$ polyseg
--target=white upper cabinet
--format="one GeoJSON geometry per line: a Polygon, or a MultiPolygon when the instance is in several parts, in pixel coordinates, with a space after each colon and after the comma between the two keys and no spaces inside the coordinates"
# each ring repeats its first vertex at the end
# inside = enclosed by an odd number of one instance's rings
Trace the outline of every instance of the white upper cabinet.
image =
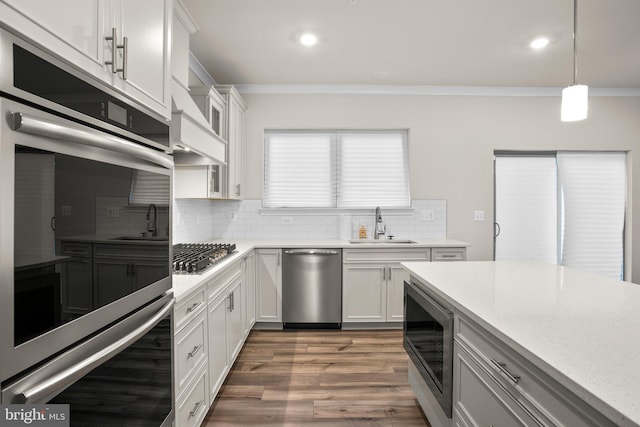
{"type": "Polygon", "coordinates": [[[0,0],[0,15],[3,22],[12,28],[14,32],[38,44],[55,55],[94,77],[164,118],[170,118],[171,108],[170,79],[170,52],[172,16],[172,0],[62,0],[53,2],[37,0],[0,0]],[[125,69],[115,73],[112,64],[114,43],[115,45],[115,69],[125,69]],[[109,40],[115,30],[116,41],[109,40]]]}
{"type": "Polygon", "coordinates": [[[3,21],[21,35],[32,40],[61,57],[74,64],[106,83],[111,83],[113,78],[112,74],[104,63],[104,58],[107,54],[105,48],[104,34],[107,30],[106,26],[112,15],[112,7],[106,7],[104,0],[75,0],[53,1],[31,0],[0,0],[0,16],[6,17],[3,21]]]}
{"type": "MultiPolygon", "coordinates": [[[[147,106],[160,113],[167,118],[171,118],[171,94],[170,90],[171,66],[170,59],[172,15],[172,0],[123,0],[114,2],[115,25],[107,29],[107,33],[116,27],[119,45],[127,46],[117,50],[118,67],[124,70],[115,74],[114,81],[115,86],[147,106]],[[127,43],[123,43],[126,36],[127,43]]],[[[112,52],[108,46],[108,52],[112,52]]]]}

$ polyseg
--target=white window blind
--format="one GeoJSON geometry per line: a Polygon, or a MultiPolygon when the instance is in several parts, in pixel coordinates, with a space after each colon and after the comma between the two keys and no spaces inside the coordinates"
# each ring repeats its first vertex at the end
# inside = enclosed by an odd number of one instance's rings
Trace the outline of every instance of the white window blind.
{"type": "Polygon", "coordinates": [[[495,240],[495,260],[536,260],[557,263],[558,226],[557,205],[557,171],[555,156],[527,156],[521,157],[497,156],[495,160],[495,182],[496,220],[500,228],[500,233],[495,240]]]}
{"type": "Polygon", "coordinates": [[[265,133],[265,141],[264,160],[265,164],[264,179],[263,206],[268,208],[289,207],[335,207],[336,176],[335,163],[335,135],[326,133],[307,132],[309,133],[265,133]]]}
{"type": "Polygon", "coordinates": [[[337,208],[410,207],[407,131],[266,131],[265,136],[263,206],[267,208],[291,207],[296,208],[337,208]]]}
{"type": "Polygon", "coordinates": [[[169,206],[169,200],[170,194],[169,190],[170,186],[170,178],[169,176],[142,170],[133,170],[132,185],[129,200],[129,204],[134,205],[146,205],[153,204],[165,206],[169,206]]]}
{"type": "Polygon", "coordinates": [[[338,181],[339,181],[337,206],[341,208],[384,207],[410,207],[407,143],[407,132],[338,132],[338,181]]]}
{"type": "Polygon", "coordinates": [[[563,265],[579,268],[618,279],[623,277],[623,238],[625,218],[626,191],[626,153],[577,153],[563,152],[557,154],[559,177],[563,193],[564,222],[562,260],[563,265]]]}

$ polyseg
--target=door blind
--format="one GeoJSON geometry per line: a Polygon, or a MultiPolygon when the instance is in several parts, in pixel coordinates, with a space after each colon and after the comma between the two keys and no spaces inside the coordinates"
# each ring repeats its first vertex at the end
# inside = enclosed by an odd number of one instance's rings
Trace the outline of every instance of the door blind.
{"type": "Polygon", "coordinates": [[[623,276],[623,242],[626,196],[626,153],[580,153],[562,152],[557,154],[559,177],[563,193],[564,223],[562,249],[562,265],[579,268],[621,280],[623,276]]]}
{"type": "Polygon", "coordinates": [[[509,156],[497,156],[495,160],[495,184],[496,218],[500,231],[495,242],[495,260],[536,260],[557,263],[558,226],[557,205],[557,170],[555,156],[529,156],[514,157],[509,156]]]}

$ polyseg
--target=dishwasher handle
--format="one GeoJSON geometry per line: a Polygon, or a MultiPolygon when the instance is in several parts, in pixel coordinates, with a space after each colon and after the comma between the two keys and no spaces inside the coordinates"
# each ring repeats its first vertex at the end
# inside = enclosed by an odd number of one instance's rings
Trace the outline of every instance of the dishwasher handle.
{"type": "Polygon", "coordinates": [[[285,255],[338,255],[340,251],[336,250],[316,249],[296,249],[294,250],[285,250],[285,255]]]}

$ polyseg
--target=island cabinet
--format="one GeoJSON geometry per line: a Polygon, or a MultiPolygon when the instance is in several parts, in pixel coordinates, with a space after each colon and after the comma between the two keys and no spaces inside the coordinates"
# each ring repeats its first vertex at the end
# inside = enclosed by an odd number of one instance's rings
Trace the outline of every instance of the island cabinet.
{"type": "Polygon", "coordinates": [[[588,405],[577,396],[473,321],[457,313],[454,320],[455,329],[454,350],[453,424],[461,426],[530,426],[534,425],[557,426],[611,426],[616,425],[588,405]]]}
{"type": "Polygon", "coordinates": [[[343,323],[388,322],[401,322],[403,318],[403,284],[405,280],[409,281],[409,275],[399,263],[406,261],[429,261],[431,248],[363,248],[361,249],[343,249],[343,323]]]}
{"type": "Polygon", "coordinates": [[[93,279],[94,307],[101,307],[147,285],[168,276],[169,268],[167,261],[168,245],[140,244],[129,243],[94,243],[93,248],[93,279]]]}
{"type": "Polygon", "coordinates": [[[62,315],[65,320],[70,320],[83,314],[87,313],[93,309],[93,287],[92,283],[93,279],[93,247],[92,243],[72,242],[61,242],[61,254],[72,258],[63,264],[63,268],[61,284],[62,300],[62,315]]]}
{"type": "Polygon", "coordinates": [[[282,249],[258,249],[256,252],[256,294],[257,298],[256,305],[256,322],[282,322],[282,249]]]}
{"type": "Polygon", "coordinates": [[[66,0],[63,8],[59,2],[45,2],[38,0],[0,0],[0,15],[4,17],[3,21],[17,33],[26,35],[49,51],[114,89],[134,99],[169,120],[171,114],[170,71],[170,45],[172,0],[66,0]],[[116,65],[108,64],[115,58],[116,65]],[[116,41],[110,39],[115,33],[116,41]]]}

